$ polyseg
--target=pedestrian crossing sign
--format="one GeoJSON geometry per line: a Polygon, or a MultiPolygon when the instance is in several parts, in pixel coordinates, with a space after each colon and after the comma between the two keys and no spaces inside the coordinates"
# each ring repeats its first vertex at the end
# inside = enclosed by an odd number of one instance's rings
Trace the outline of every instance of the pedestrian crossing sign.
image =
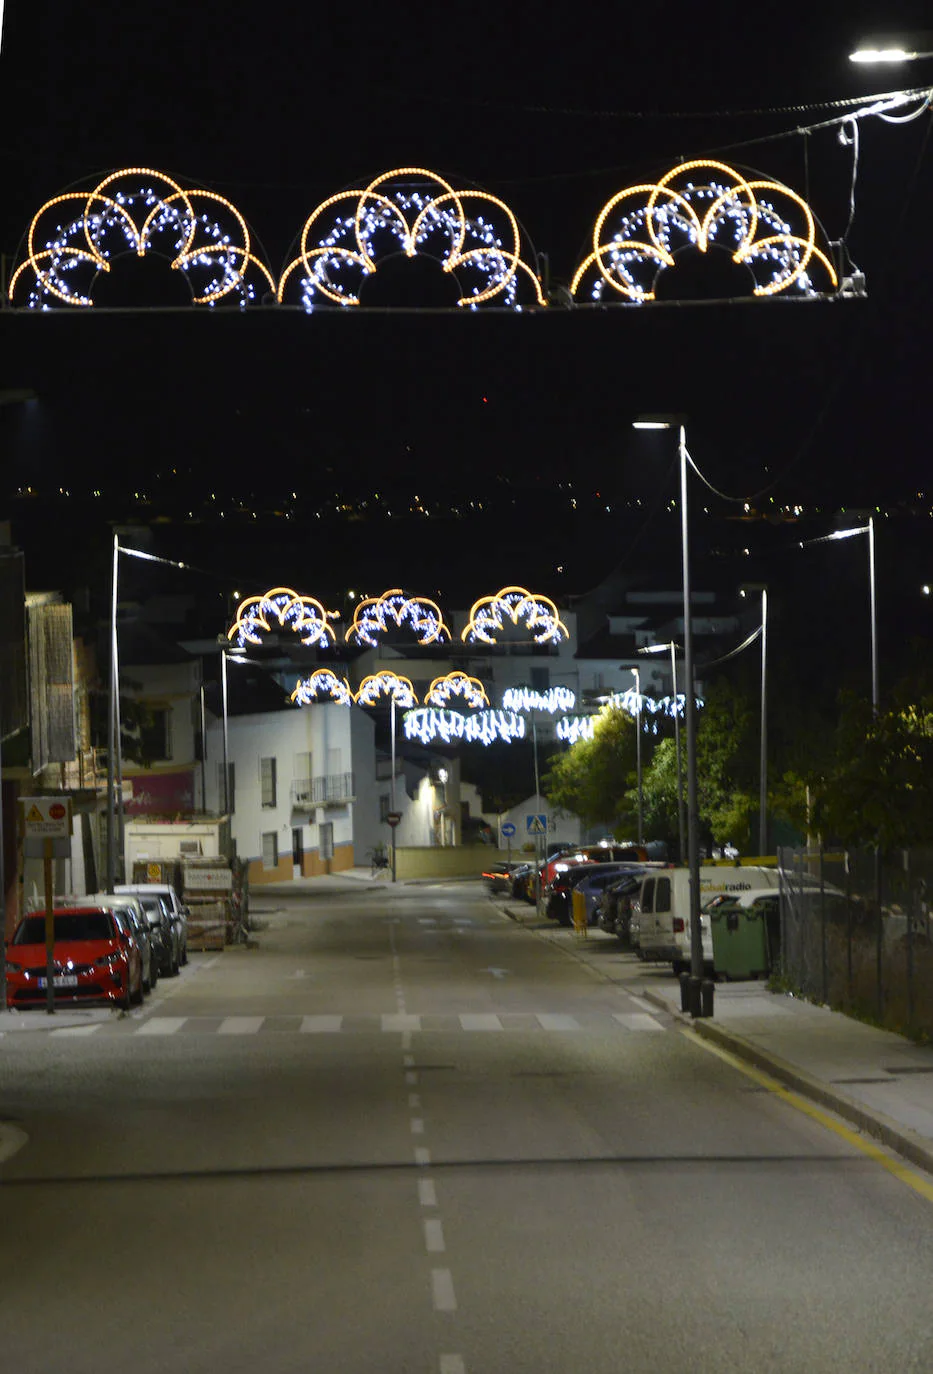
{"type": "Polygon", "coordinates": [[[526,833],[531,834],[543,834],[547,833],[547,814],[539,813],[526,815],[526,833]]]}

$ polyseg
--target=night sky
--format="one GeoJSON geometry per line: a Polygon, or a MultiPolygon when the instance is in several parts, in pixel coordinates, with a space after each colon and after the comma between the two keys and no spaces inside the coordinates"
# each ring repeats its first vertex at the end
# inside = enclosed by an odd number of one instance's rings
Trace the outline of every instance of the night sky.
{"type": "MultiPolygon", "coordinates": [[[[124,165],[149,165],[234,200],[278,272],[305,218],[322,198],[399,165],[422,165],[505,198],[557,283],[569,280],[603,202],[626,184],[656,179],[681,159],[706,155],[787,183],[807,196],[830,241],[845,237],[852,263],[866,275],[868,299],[796,304],[782,300],[529,315],[178,313],[0,315],[0,386],[34,388],[39,404],[0,410],[0,492],[29,555],[41,548],[43,518],[62,515],[50,492],[100,487],[109,517],[129,518],[137,485],[196,505],[218,491],[273,509],[293,505],[290,531],[201,529],[195,546],[214,567],[288,579],[309,589],[371,577],[388,585],[410,571],[447,584],[478,560],[478,595],[490,575],[520,580],[527,557],[553,594],[581,590],[616,564],[671,544],[672,453],[633,434],[630,420],[643,409],[684,412],[692,454],[713,486],[730,495],[813,508],[932,505],[929,321],[933,304],[931,112],[906,125],[861,121],[852,214],[853,145],[840,143],[838,128],[794,133],[842,113],[831,102],[933,81],[933,61],[898,69],[856,69],[845,59],[855,37],[877,29],[878,4],[849,3],[774,13],[728,5],[643,7],[346,5],[338,8],[203,3],[95,11],[45,0],[6,0],[0,76],[0,249],[14,266],[31,216],[46,198],[124,165]],[[401,499],[470,495],[501,514],[510,535],[483,542],[470,521],[421,536],[352,524],[343,535],[304,523],[303,513],[327,491],[362,497],[379,485],[401,499]],[[563,479],[586,491],[587,520],[538,498],[563,479]],[[27,511],[10,493],[26,483],[42,493],[27,511]],[[596,518],[604,494],[617,518],[596,518]]],[[[713,508],[697,542],[715,546],[735,509],[698,489],[696,500],[713,508]]],[[[165,527],[164,550],[190,549],[195,537],[165,527]]],[[[926,5],[903,4],[898,21],[922,28],[926,5]]]]}

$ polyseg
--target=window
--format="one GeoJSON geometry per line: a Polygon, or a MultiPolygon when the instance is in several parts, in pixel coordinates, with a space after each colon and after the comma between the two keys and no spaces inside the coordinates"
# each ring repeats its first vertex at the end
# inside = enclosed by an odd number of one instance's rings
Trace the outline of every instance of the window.
{"type": "Polygon", "coordinates": [[[380,812],[379,816],[380,822],[386,822],[390,809],[390,794],[380,794],[379,801],[379,808],[380,812]]]}
{"type": "Polygon", "coordinates": [[[276,806],[276,759],[272,757],[260,758],[260,773],[261,807],[266,808],[272,808],[276,806]]]}
{"type": "Polygon", "coordinates": [[[319,829],[319,844],[320,856],[322,860],[328,861],[333,858],[334,854],[333,824],[329,822],[327,823],[321,823],[319,829]]]}
{"type": "Polygon", "coordinates": [[[166,760],[172,758],[171,712],[170,708],[150,707],[139,729],[138,753],[142,761],[166,760]]]}
{"type": "Polygon", "coordinates": [[[278,841],[276,831],[262,833],[262,865],[265,870],[277,869],[278,865],[278,841]]]}
{"type": "Polygon", "coordinates": [[[670,878],[664,877],[659,877],[656,882],[655,912],[669,912],[671,909],[671,882],[670,878]]]}
{"type": "Polygon", "coordinates": [[[653,908],[653,902],[655,883],[655,878],[649,878],[644,881],[641,890],[639,903],[642,913],[650,913],[653,908]]]}
{"type": "Polygon", "coordinates": [[[530,685],[533,690],[546,694],[550,687],[550,669],[546,667],[532,667],[530,670],[530,685]]]}

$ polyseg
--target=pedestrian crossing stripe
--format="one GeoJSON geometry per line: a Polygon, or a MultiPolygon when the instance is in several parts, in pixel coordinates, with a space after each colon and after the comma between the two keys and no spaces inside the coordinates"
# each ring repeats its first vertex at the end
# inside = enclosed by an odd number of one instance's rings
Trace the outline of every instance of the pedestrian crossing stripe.
{"type": "Polygon", "coordinates": [[[566,1013],[538,1012],[484,1013],[348,1015],[334,1013],[305,1015],[198,1017],[152,1015],[144,1018],[116,1018],[81,1027],[65,1027],[49,1032],[57,1038],[81,1038],[101,1031],[161,1038],[177,1035],[205,1034],[241,1037],[295,1033],[304,1035],[420,1033],[424,1034],[545,1032],[551,1034],[566,1034],[609,1027],[631,1032],[652,1032],[666,1029],[658,1019],[645,1012],[625,1013],[591,1012],[577,1016],[566,1013]]]}

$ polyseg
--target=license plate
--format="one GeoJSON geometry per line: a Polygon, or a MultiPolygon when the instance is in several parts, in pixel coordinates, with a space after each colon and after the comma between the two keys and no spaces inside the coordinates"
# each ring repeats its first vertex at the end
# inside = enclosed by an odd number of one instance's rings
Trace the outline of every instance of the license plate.
{"type": "MultiPolygon", "coordinates": [[[[68,988],[77,987],[78,981],[77,975],[59,975],[54,977],[53,982],[53,988],[68,988]]],[[[47,986],[47,978],[40,976],[37,980],[38,987],[44,990],[47,986]]]]}

